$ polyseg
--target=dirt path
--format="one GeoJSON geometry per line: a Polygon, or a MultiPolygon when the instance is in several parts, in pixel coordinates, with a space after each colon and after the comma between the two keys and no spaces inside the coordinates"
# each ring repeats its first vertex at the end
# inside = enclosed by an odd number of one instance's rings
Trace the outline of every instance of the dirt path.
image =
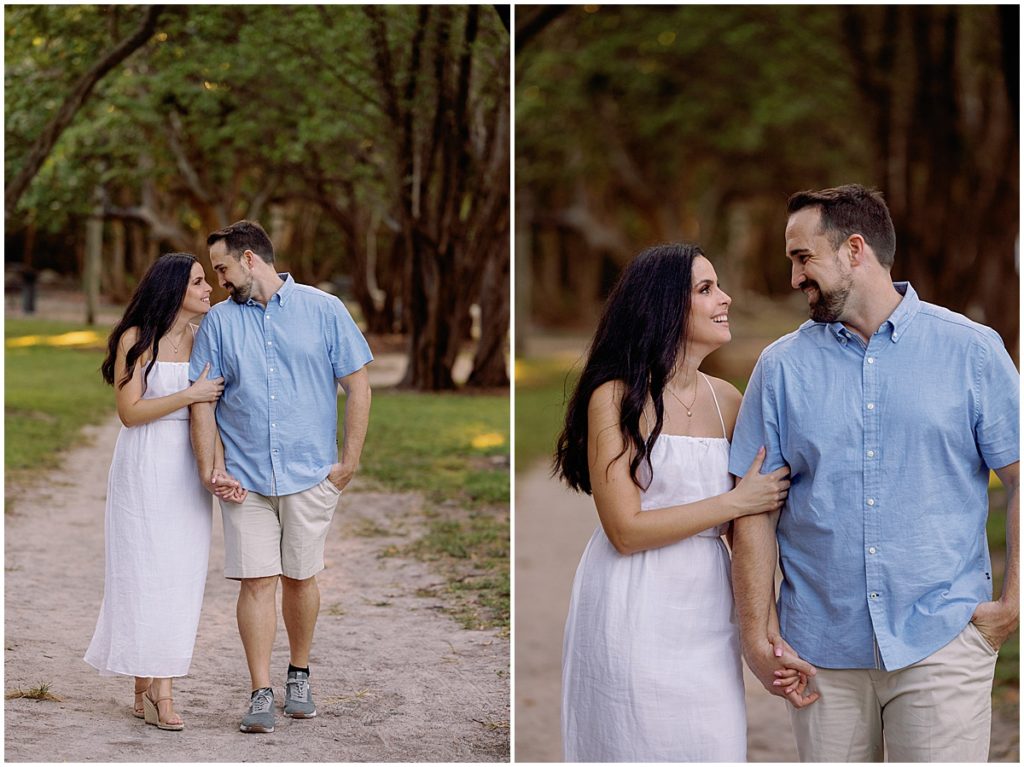
{"type": "MultiPolygon", "coordinates": [[[[590,497],[572,493],[550,478],[542,466],[520,473],[516,481],[515,550],[516,611],[515,616],[516,665],[515,670],[515,756],[517,761],[544,762],[561,761],[560,724],[560,669],[563,626],[569,600],[571,582],[581,554],[598,521],[590,497]]],[[[753,762],[786,762],[797,761],[786,704],[765,691],[744,666],[748,720],[748,759],[753,762]]],[[[990,761],[1018,762],[1019,734],[1015,711],[995,710],[990,761]]]]}
{"type": "MultiPolygon", "coordinates": [[[[120,424],[114,419],[88,431],[91,444],[68,453],[60,471],[33,479],[30,488],[9,488],[5,541],[5,690],[28,689],[46,682],[62,702],[16,699],[5,701],[5,756],[7,761],[200,761],[204,762],[403,761],[507,761],[509,750],[509,644],[494,631],[466,631],[440,611],[443,605],[416,592],[440,585],[441,578],[420,561],[378,555],[385,547],[414,541],[422,520],[419,496],[360,492],[358,484],[342,498],[328,541],[328,569],[321,574],[322,607],[311,658],[312,680],[320,715],[310,721],[293,721],[278,713],[276,733],[246,736],[237,730],[249,693],[248,675],[233,615],[237,584],[222,577],[223,549],[219,509],[214,512],[213,545],[203,611],[190,675],[176,684],[177,709],[187,723],[184,733],[162,732],[131,716],[131,680],[101,677],[81,659],[92,634],[102,595],[104,562],[103,524],[107,471],[120,424]]],[[[286,639],[280,619],[272,665],[276,692],[280,698],[288,660],[286,639]]]]}

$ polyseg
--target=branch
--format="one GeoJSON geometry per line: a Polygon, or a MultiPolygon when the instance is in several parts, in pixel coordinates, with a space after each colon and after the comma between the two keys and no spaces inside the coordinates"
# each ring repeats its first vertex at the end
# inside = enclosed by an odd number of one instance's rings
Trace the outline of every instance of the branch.
{"type": "Polygon", "coordinates": [[[148,8],[141,24],[132,35],[124,40],[98,62],[84,75],[80,78],[32,147],[24,165],[5,191],[5,213],[8,220],[12,215],[20,199],[49,155],[58,139],[84,104],[99,81],[135,51],[146,43],[154,32],[158,19],[166,6],[154,5],[148,8]]]}
{"type": "MultiPolygon", "coordinates": [[[[571,6],[563,5],[548,5],[533,15],[517,28],[515,35],[515,50],[517,54],[536,36],[554,21],[568,11],[571,6]]],[[[517,20],[519,15],[517,12],[517,20]]]]}
{"type": "Polygon", "coordinates": [[[123,207],[107,205],[102,208],[102,217],[107,218],[128,220],[141,222],[149,227],[149,237],[154,240],[171,242],[175,247],[183,251],[190,251],[195,243],[189,233],[176,224],[163,220],[156,212],[146,205],[123,207]]]}
{"type": "Polygon", "coordinates": [[[204,187],[197,171],[189,159],[181,141],[181,137],[184,131],[180,116],[174,111],[170,111],[166,133],[168,144],[177,166],[188,187],[200,202],[207,204],[212,204],[212,197],[204,187]]]}

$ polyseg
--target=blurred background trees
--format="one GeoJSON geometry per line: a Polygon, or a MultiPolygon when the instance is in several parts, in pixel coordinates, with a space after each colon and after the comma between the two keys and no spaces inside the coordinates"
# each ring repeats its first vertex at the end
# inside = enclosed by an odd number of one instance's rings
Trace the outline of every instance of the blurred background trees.
{"type": "Polygon", "coordinates": [[[1015,357],[1019,332],[1017,255],[1019,183],[1018,111],[1019,9],[1015,6],[615,6],[517,7],[516,105],[517,353],[522,353],[533,329],[592,328],[594,316],[622,265],[644,246],[666,240],[697,241],[706,249],[733,298],[758,295],[783,298],[791,293],[788,263],[782,251],[786,198],[795,191],[857,181],[883,190],[893,214],[898,242],[894,279],[910,279],[922,297],[996,328],[1015,357]]]}
{"type": "Polygon", "coordinates": [[[489,6],[221,6],[10,6],[5,13],[6,260],[30,275],[43,268],[80,274],[115,301],[125,301],[139,275],[159,253],[177,249],[206,257],[206,234],[242,217],[261,221],[274,241],[280,264],[301,283],[331,283],[373,334],[403,334],[409,358],[404,386],[428,390],[453,388],[452,367],[478,316],[471,386],[507,385],[505,344],[509,318],[509,97],[508,16],[489,6]],[[97,80],[23,189],[10,184],[29,168],[48,127],[87,74],[153,18],[154,24],[139,48],[97,80]]]}

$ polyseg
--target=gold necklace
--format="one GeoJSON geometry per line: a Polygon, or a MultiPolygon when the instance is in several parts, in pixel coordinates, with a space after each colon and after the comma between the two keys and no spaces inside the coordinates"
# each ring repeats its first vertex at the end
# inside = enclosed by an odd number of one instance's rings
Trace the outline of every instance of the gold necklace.
{"type": "Polygon", "coordinates": [[[698,393],[699,378],[695,376],[694,395],[690,405],[687,405],[674,391],[671,387],[666,386],[666,388],[680,403],[684,408],[688,417],[693,417],[692,409],[695,403],[698,393]]]}
{"type": "MultiPolygon", "coordinates": [[[[167,333],[164,337],[172,347],[172,348],[176,356],[179,354],[179,346],[177,345],[171,340],[170,333],[167,333]]],[[[179,339],[179,343],[183,340],[184,336],[184,332],[183,331],[179,339]]]]}

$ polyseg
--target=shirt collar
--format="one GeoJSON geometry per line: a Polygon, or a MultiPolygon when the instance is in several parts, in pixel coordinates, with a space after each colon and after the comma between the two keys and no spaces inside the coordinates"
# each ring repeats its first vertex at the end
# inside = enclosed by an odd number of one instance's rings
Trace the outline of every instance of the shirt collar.
{"type": "Polygon", "coordinates": [[[918,312],[921,306],[921,302],[916,292],[908,281],[893,282],[895,290],[904,296],[887,320],[891,327],[891,337],[893,342],[897,342],[918,312]]]}
{"type": "MultiPolygon", "coordinates": [[[[921,302],[916,292],[908,281],[893,282],[894,289],[904,297],[890,315],[882,324],[880,330],[888,325],[890,329],[890,340],[896,344],[920,309],[921,302]]],[[[834,322],[827,325],[836,338],[844,342],[857,336],[847,329],[842,322],[834,322]]]]}
{"type": "MultiPolygon", "coordinates": [[[[278,273],[278,277],[283,280],[283,284],[270,299],[271,301],[276,296],[278,300],[279,304],[283,306],[290,297],[294,291],[296,284],[290,274],[291,273],[278,273]]],[[[250,298],[246,303],[252,305],[259,305],[254,299],[250,298]]]]}
{"type": "Polygon", "coordinates": [[[290,274],[291,273],[278,273],[278,275],[284,282],[284,283],[275,294],[278,298],[279,304],[284,305],[294,292],[296,284],[290,274]]]}

